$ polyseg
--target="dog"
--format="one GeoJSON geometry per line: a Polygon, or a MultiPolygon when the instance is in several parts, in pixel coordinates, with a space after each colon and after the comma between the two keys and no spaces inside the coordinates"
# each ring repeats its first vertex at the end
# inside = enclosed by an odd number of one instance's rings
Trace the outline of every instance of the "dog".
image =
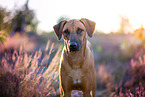
{"type": "Polygon", "coordinates": [[[87,39],[87,33],[89,37],[92,37],[95,27],[95,22],[92,21],[84,18],[83,18],[79,20],[63,20],[59,23],[53,26],[55,33],[59,40],[60,40],[62,36],[64,40],[64,46],[61,57],[60,64],[59,73],[60,87],[61,91],[60,96],[63,97],[71,97],[71,91],[74,90],[79,90],[83,92],[83,97],[90,97],[92,94],[92,97],[95,97],[96,93],[96,73],[95,69],[93,53],[92,48],[90,43],[87,39]]]}

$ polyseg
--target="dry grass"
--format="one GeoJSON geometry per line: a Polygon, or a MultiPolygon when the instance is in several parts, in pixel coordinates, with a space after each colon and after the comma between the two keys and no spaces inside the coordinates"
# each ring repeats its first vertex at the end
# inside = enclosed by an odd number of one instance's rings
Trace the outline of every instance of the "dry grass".
{"type": "Polygon", "coordinates": [[[51,53],[54,52],[54,44],[50,44],[50,42],[49,40],[45,50],[45,54],[42,55],[43,52],[40,50],[35,52],[35,54],[31,54],[24,51],[23,47],[21,45],[19,51],[14,50],[12,54],[9,52],[5,52],[4,56],[2,56],[0,67],[0,85],[1,83],[0,90],[1,90],[0,95],[2,97],[8,96],[22,97],[34,97],[32,96],[41,97],[45,97],[45,96],[49,97],[53,95],[54,96],[55,96],[59,95],[58,80],[58,72],[60,53],[61,49],[59,48],[56,53],[49,65],[48,62],[48,61],[50,58],[51,53]],[[49,52],[48,50],[49,48],[49,52]]]}
{"type": "MultiPolygon", "coordinates": [[[[0,92],[0,97],[30,97],[34,96],[39,97],[54,97],[59,96],[59,87],[58,72],[60,55],[61,51],[61,46],[59,49],[60,43],[62,46],[63,41],[57,43],[55,39],[49,34],[48,36],[44,35],[40,36],[37,35],[32,37],[22,36],[17,35],[13,37],[7,37],[5,44],[0,44],[0,92]],[[52,38],[52,40],[47,42],[48,38],[46,37],[52,38]]],[[[122,42],[121,39],[123,40],[128,39],[129,36],[120,38],[120,36],[113,35],[109,35],[97,35],[91,40],[93,45],[94,50],[94,54],[96,65],[95,67],[97,71],[97,79],[96,77],[97,85],[97,90],[96,92],[98,97],[107,97],[111,96],[122,97],[128,96],[135,97],[142,97],[144,94],[145,86],[144,82],[145,82],[144,78],[145,72],[144,73],[145,67],[145,55],[142,57],[144,50],[138,54],[130,51],[130,49],[119,49],[122,42]],[[142,56],[134,57],[133,54],[142,56]],[[118,39],[120,41],[114,41],[118,39]],[[130,63],[130,59],[132,59],[131,61],[130,63]]],[[[81,97],[83,92],[78,91],[72,91],[72,97],[81,97]]]]}

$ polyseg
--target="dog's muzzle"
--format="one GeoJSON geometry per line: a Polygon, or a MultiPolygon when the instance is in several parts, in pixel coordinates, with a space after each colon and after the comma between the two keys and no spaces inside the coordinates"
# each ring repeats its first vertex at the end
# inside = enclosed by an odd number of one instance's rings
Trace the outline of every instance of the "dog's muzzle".
{"type": "Polygon", "coordinates": [[[70,51],[79,51],[79,45],[75,42],[70,42],[70,43],[69,47],[70,51]]]}

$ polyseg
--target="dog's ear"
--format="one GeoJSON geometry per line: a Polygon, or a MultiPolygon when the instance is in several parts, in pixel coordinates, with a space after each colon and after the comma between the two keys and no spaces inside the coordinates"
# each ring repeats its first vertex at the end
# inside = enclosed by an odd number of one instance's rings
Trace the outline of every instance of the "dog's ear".
{"type": "Polygon", "coordinates": [[[61,22],[53,26],[53,28],[57,37],[58,37],[58,40],[60,40],[62,36],[62,30],[66,22],[66,20],[62,20],[61,22]]]}
{"type": "Polygon", "coordinates": [[[95,22],[92,21],[84,18],[80,19],[80,21],[81,22],[85,25],[86,29],[87,32],[89,37],[92,37],[92,35],[95,29],[95,22]]]}

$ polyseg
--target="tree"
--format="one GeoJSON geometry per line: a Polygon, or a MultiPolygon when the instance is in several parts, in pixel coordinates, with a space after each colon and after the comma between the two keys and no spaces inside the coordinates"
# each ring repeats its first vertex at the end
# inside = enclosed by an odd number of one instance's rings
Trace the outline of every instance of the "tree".
{"type": "Polygon", "coordinates": [[[0,7],[0,31],[3,30],[7,31],[5,32],[10,32],[12,28],[12,21],[11,12],[9,12],[4,8],[0,7]]]}
{"type": "Polygon", "coordinates": [[[120,23],[120,28],[118,32],[121,33],[127,33],[131,32],[132,28],[131,30],[131,25],[130,25],[128,17],[120,15],[121,22],[120,23]]]}
{"type": "Polygon", "coordinates": [[[38,23],[39,23],[35,15],[35,12],[34,11],[29,9],[28,4],[29,4],[29,0],[26,0],[26,2],[21,8],[14,11],[15,12],[7,11],[6,8],[4,8],[0,7],[0,31],[3,30],[8,33],[12,32],[11,33],[12,35],[16,33],[14,32],[23,32],[21,33],[26,32],[32,31],[36,32],[38,23]]]}
{"type": "Polygon", "coordinates": [[[20,33],[32,31],[36,32],[37,26],[39,22],[38,21],[36,17],[35,18],[35,14],[33,10],[30,10],[28,6],[29,0],[27,0],[25,4],[23,5],[21,9],[16,10],[16,12],[13,19],[13,27],[12,34],[14,34],[16,32],[20,32],[20,33]]]}
{"type": "Polygon", "coordinates": [[[69,20],[70,18],[66,16],[60,16],[62,17],[58,18],[57,23],[58,23],[65,19],[65,20],[69,20]]]}

